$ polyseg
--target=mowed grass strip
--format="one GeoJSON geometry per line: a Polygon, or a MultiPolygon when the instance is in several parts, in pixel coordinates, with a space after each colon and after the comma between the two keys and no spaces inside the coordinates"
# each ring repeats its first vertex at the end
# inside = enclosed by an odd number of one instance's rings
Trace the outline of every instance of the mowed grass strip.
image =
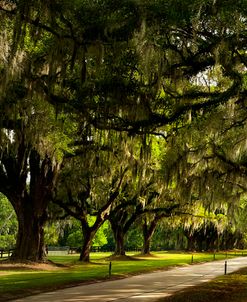
{"type": "MultiPolygon", "coordinates": [[[[0,301],[6,301],[14,298],[36,293],[76,285],[85,282],[93,282],[97,280],[109,279],[109,262],[111,261],[112,265],[111,278],[120,278],[130,275],[153,271],[161,269],[165,269],[172,266],[180,266],[192,263],[192,255],[189,253],[178,253],[158,252],[149,257],[143,257],[140,255],[136,255],[129,253],[127,258],[120,260],[111,260],[109,253],[91,253],[91,262],[87,264],[78,261],[79,255],[49,256],[49,259],[58,266],[48,266],[41,270],[39,266],[30,268],[28,265],[16,267],[0,265],[0,301]]],[[[213,254],[205,253],[197,253],[193,255],[193,263],[212,261],[214,258],[213,254]]],[[[227,255],[223,254],[216,254],[216,260],[224,259],[227,255]]],[[[235,255],[228,255],[229,258],[235,255]]]]}
{"type": "Polygon", "coordinates": [[[234,273],[224,276],[219,277],[209,282],[204,284],[180,291],[169,297],[159,299],[158,302],[247,302],[247,267],[234,273]]]}

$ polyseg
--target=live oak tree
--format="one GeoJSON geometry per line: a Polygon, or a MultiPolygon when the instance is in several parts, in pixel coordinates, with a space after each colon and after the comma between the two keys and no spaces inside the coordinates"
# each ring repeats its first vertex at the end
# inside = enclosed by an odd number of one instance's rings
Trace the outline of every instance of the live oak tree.
{"type": "MultiPolygon", "coordinates": [[[[55,191],[57,178],[64,153],[70,152],[67,145],[70,140],[67,135],[73,131],[72,123],[69,128],[65,126],[68,115],[60,113],[49,101],[46,94],[47,89],[46,85],[47,81],[40,80],[50,78],[49,54],[53,46],[51,37],[47,34],[41,34],[38,39],[32,39],[32,29],[27,26],[22,34],[23,43],[15,49],[15,37],[11,35],[11,31],[16,34],[14,26],[13,15],[9,13],[1,24],[1,46],[3,50],[1,54],[1,116],[0,120],[1,146],[0,174],[1,180],[0,191],[6,195],[14,208],[18,219],[18,230],[16,248],[12,258],[23,261],[27,260],[36,261],[44,260],[44,237],[43,228],[48,217],[47,209],[55,191]]],[[[10,5],[10,10],[14,7],[9,3],[0,2],[3,8],[10,5]]]]}
{"type": "Polygon", "coordinates": [[[46,76],[46,64],[38,60],[45,55],[47,49],[44,41],[40,42],[39,47],[35,46],[34,42],[28,40],[23,49],[16,54],[12,67],[8,66],[8,59],[11,55],[11,39],[6,31],[2,35],[2,46],[5,46],[5,51],[1,57],[1,100],[0,135],[1,146],[0,175],[1,181],[0,190],[10,201],[16,213],[18,221],[18,230],[16,248],[12,258],[16,260],[25,260],[38,261],[44,259],[44,239],[43,228],[47,218],[47,207],[54,193],[58,174],[60,170],[64,152],[69,152],[67,145],[69,141],[65,118],[62,114],[59,117],[54,107],[47,101],[39,90],[31,89],[36,85],[37,75],[46,76]],[[35,68],[30,66],[37,60],[35,68]]]}
{"type": "Polygon", "coordinates": [[[125,176],[128,169],[128,155],[125,154],[124,142],[118,134],[107,131],[98,131],[96,130],[91,132],[91,136],[88,139],[89,146],[82,146],[80,156],[75,155],[65,160],[66,166],[59,180],[59,184],[57,190],[57,194],[53,201],[64,210],[64,215],[72,216],[80,222],[83,236],[83,241],[80,256],[80,261],[89,261],[89,253],[96,233],[103,224],[109,217],[110,210],[121,192],[125,182],[125,176]],[[107,137],[110,136],[112,143],[110,144],[107,137]]]}
{"type": "Polygon", "coordinates": [[[13,79],[8,82],[4,92],[1,96],[1,106],[0,139],[1,143],[0,154],[0,190],[8,199],[12,205],[16,213],[18,221],[18,231],[15,251],[13,255],[13,259],[20,260],[29,260],[34,261],[43,260],[44,256],[44,247],[43,228],[47,218],[47,207],[55,192],[57,177],[60,170],[63,154],[70,150],[67,146],[69,139],[63,128],[66,129],[64,118],[58,117],[53,106],[47,103],[36,94],[31,94],[26,86],[24,77],[21,72],[17,79],[13,79]]]}
{"type": "Polygon", "coordinates": [[[143,214],[140,218],[139,221],[142,227],[143,241],[142,254],[149,254],[150,252],[152,238],[158,226],[163,223],[163,219],[169,220],[169,217],[176,215],[176,211],[181,210],[183,205],[183,201],[178,199],[175,193],[176,189],[175,186],[166,185],[166,182],[164,181],[161,160],[166,152],[167,146],[167,142],[162,138],[152,137],[152,150],[150,156],[150,160],[148,164],[152,166],[155,171],[154,184],[155,182],[155,191],[152,192],[155,194],[148,197],[150,189],[148,187],[147,200],[148,200],[147,205],[143,214]]]}
{"type": "MultiPolygon", "coordinates": [[[[163,217],[171,215],[172,210],[178,207],[178,204],[173,200],[169,199],[165,199],[165,194],[163,194],[163,183],[159,176],[158,160],[160,148],[155,140],[147,135],[143,135],[136,139],[132,139],[132,143],[128,144],[132,160],[130,164],[129,174],[126,175],[126,183],[116,201],[111,208],[109,219],[114,237],[115,241],[115,256],[125,255],[125,241],[127,234],[134,224],[140,223],[143,217],[148,216],[153,218],[153,225],[157,225],[159,220],[163,217]]],[[[144,240],[147,246],[149,246],[153,231],[147,227],[144,240]]]]}
{"type": "MultiPolygon", "coordinates": [[[[89,196],[95,194],[90,190],[90,186],[88,183],[83,191],[82,184],[79,185],[81,189],[79,190],[78,195],[74,197],[71,191],[68,191],[68,202],[66,202],[66,198],[62,201],[58,199],[55,201],[58,205],[64,209],[67,214],[71,216],[80,221],[83,237],[80,255],[80,260],[87,262],[90,260],[89,255],[93,242],[96,233],[103,224],[107,219],[109,215],[109,210],[119,193],[121,186],[123,174],[120,171],[120,175],[117,183],[113,183],[111,188],[105,188],[107,192],[98,197],[99,201],[95,195],[95,197],[89,196]],[[90,218],[94,218],[93,222],[90,218]]],[[[101,189],[97,188],[95,189],[98,191],[101,189]]]]}
{"type": "Polygon", "coordinates": [[[18,221],[18,230],[16,248],[12,258],[16,260],[22,260],[38,261],[44,259],[44,239],[43,228],[47,218],[47,208],[55,189],[57,176],[59,172],[63,151],[66,147],[66,142],[62,143],[58,141],[63,137],[62,128],[63,121],[58,118],[53,106],[46,102],[39,90],[31,89],[35,86],[37,74],[45,76],[45,63],[37,60],[44,55],[47,50],[44,43],[35,46],[35,42],[27,39],[31,36],[26,36],[25,45],[14,54],[11,48],[12,38],[10,34],[13,25],[7,18],[1,21],[1,45],[3,49],[0,60],[1,71],[0,138],[1,143],[0,154],[0,190],[8,199],[15,210],[18,221]]]}
{"type": "Polygon", "coordinates": [[[155,208],[146,212],[141,219],[142,230],[143,236],[143,241],[142,254],[146,255],[150,254],[151,250],[151,242],[157,228],[162,222],[165,218],[168,222],[169,221],[169,217],[173,216],[177,208],[179,208],[179,204],[177,203],[172,202],[171,204],[167,203],[165,207],[163,204],[163,208],[160,204],[155,208]]]}
{"type": "MultiPolygon", "coordinates": [[[[198,203],[202,202],[206,209],[217,212],[223,207],[227,208],[222,212],[230,219],[227,220],[224,228],[218,228],[215,223],[209,220],[203,227],[196,228],[192,227],[196,220],[191,218],[191,222],[186,232],[188,239],[191,243],[190,250],[197,241],[203,241],[211,231],[210,239],[204,244],[204,248],[221,247],[233,246],[232,239],[234,236],[232,230],[236,224],[236,217],[241,208],[240,200],[246,195],[245,179],[246,175],[245,169],[246,139],[246,115],[242,105],[242,101],[231,99],[227,106],[219,106],[214,113],[209,114],[205,114],[191,121],[190,125],[179,134],[173,137],[167,145],[167,155],[173,158],[173,161],[164,161],[166,179],[179,185],[177,190],[181,197],[189,201],[198,203]]],[[[235,232],[236,239],[242,238],[235,232]]]]}
{"type": "MultiPolygon", "coordinates": [[[[60,162],[53,153],[55,152],[55,148],[49,136],[54,126],[50,124],[50,121],[44,120],[44,116],[48,116],[55,121],[55,113],[46,108],[39,107],[35,107],[33,102],[29,104],[28,96],[24,95],[26,97],[25,101],[21,98],[22,104],[18,102],[9,103],[10,99],[2,103],[3,112],[1,121],[1,145],[0,152],[1,156],[0,167],[0,190],[8,199],[12,205],[16,213],[18,221],[18,230],[16,248],[12,258],[20,260],[31,260],[35,261],[43,259],[43,229],[47,216],[46,210],[48,204],[52,197],[55,188],[57,176],[60,168],[60,162]],[[35,127],[39,123],[47,133],[37,132],[35,127]]],[[[14,88],[12,87],[12,93],[14,88]]]]}

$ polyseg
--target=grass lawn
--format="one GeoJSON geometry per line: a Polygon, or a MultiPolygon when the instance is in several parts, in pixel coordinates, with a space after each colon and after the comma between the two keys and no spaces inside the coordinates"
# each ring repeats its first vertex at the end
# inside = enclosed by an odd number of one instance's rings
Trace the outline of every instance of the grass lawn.
{"type": "Polygon", "coordinates": [[[247,302],[247,268],[240,270],[239,271],[225,276],[219,277],[209,282],[202,285],[190,288],[176,293],[172,296],[165,298],[159,299],[158,302],[247,302]]]}
{"type": "MultiPolygon", "coordinates": [[[[109,279],[109,271],[110,253],[91,253],[91,262],[87,264],[78,261],[78,255],[50,256],[49,258],[55,265],[41,264],[35,265],[11,264],[0,262],[0,301],[6,301],[13,298],[24,296],[30,294],[64,287],[86,282],[91,282],[98,280],[109,279]]],[[[111,260],[112,264],[112,271],[111,278],[118,278],[125,277],[131,274],[135,274],[162,269],[172,266],[190,264],[192,260],[192,255],[188,253],[155,252],[152,257],[143,257],[129,253],[130,258],[118,260],[111,260]]],[[[213,261],[214,255],[207,253],[197,253],[193,255],[193,263],[208,261],[213,261]]],[[[216,260],[223,259],[227,256],[220,253],[216,255],[216,260]]],[[[230,254],[227,257],[235,256],[230,254]]]]}

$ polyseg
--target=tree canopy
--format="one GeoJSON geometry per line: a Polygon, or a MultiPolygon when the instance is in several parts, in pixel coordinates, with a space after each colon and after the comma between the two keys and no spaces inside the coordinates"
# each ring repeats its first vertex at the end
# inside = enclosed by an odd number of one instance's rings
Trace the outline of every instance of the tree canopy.
{"type": "Polygon", "coordinates": [[[0,144],[0,191],[9,199],[17,215],[18,223],[17,248],[13,258],[24,260],[41,260],[44,256],[44,226],[49,217],[49,202],[56,202],[70,215],[80,220],[87,235],[101,225],[117,209],[122,209],[124,217],[137,212],[127,212],[130,201],[136,200],[135,209],[140,208],[140,200],[151,200],[151,196],[161,196],[155,204],[137,213],[141,215],[155,208],[161,208],[168,193],[174,201],[173,205],[196,202],[207,206],[216,208],[227,201],[239,200],[245,192],[246,162],[246,47],[247,43],[246,26],[247,0],[234,1],[212,0],[205,1],[191,0],[162,1],[158,0],[70,0],[40,1],[0,1],[0,144]],[[94,224],[95,228],[87,223],[88,213],[97,210],[99,215],[94,224]]]}

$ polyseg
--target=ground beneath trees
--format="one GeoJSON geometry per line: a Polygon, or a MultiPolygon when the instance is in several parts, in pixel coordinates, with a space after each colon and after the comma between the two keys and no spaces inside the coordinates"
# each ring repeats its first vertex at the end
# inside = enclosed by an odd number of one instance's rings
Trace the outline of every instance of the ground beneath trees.
{"type": "Polygon", "coordinates": [[[12,270],[21,270],[19,271],[26,270],[45,270],[43,271],[57,270],[61,268],[61,265],[54,264],[54,263],[49,261],[45,262],[38,263],[36,262],[14,262],[7,260],[3,261],[0,261],[0,276],[1,275],[5,273],[1,272],[1,271],[12,270]]]}

